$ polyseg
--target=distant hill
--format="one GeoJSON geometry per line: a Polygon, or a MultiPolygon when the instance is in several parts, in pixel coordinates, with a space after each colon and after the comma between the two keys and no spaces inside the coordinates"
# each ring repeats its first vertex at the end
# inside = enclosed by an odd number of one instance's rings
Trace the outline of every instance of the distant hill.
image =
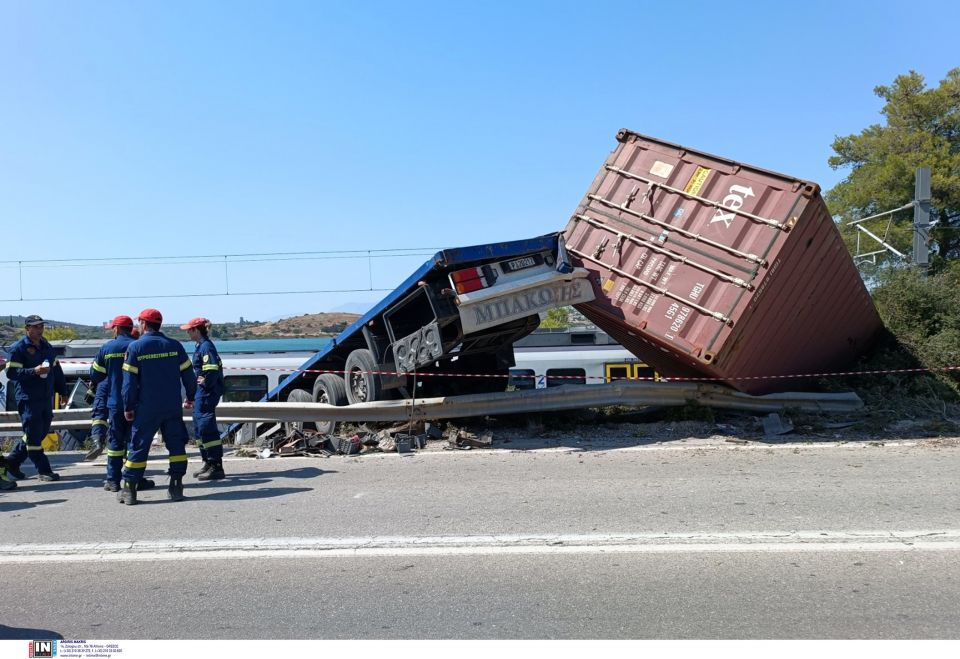
{"type": "MultiPolygon", "coordinates": [[[[245,321],[241,323],[218,323],[213,325],[211,337],[218,339],[290,338],[331,336],[337,334],[358,318],[358,313],[312,313],[270,322],[245,321]]],[[[74,334],[68,338],[83,339],[104,339],[110,334],[99,325],[91,326],[50,319],[46,319],[47,335],[57,334],[59,329],[68,329],[74,334]]],[[[9,344],[23,336],[23,316],[9,316],[0,316],[0,344],[9,344]]],[[[173,338],[187,340],[187,333],[175,325],[165,325],[161,328],[165,334],[173,338]]]]}
{"type": "Polygon", "coordinates": [[[269,337],[289,338],[322,336],[337,334],[359,318],[359,314],[327,312],[328,313],[307,314],[244,328],[248,333],[258,338],[269,337]]]}

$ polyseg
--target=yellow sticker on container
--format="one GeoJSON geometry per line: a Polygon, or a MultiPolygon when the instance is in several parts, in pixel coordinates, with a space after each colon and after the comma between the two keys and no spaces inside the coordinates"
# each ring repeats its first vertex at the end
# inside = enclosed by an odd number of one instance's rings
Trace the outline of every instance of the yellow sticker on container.
{"type": "Polygon", "coordinates": [[[698,166],[690,179],[684,189],[685,194],[698,195],[712,169],[711,169],[698,166]]]}
{"type": "Polygon", "coordinates": [[[604,292],[610,292],[614,288],[615,284],[613,279],[609,279],[604,282],[602,287],[604,292]]]}

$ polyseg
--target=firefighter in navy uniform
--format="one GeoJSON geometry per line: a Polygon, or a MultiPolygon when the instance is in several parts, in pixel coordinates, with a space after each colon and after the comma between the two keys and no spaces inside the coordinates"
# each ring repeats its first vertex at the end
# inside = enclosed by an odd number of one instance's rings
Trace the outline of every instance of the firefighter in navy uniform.
{"type": "Polygon", "coordinates": [[[160,430],[169,454],[169,473],[168,498],[174,501],[184,500],[182,480],[187,468],[186,444],[189,439],[183,419],[183,408],[192,408],[196,390],[196,382],[190,362],[181,342],[166,337],[160,330],[163,315],[156,309],[145,309],[138,315],[141,337],[128,345],[123,365],[122,400],[125,419],[131,423],[131,440],[122,474],[123,483],[118,494],[118,501],[130,505],[137,503],[137,486],[143,477],[151,443],[155,433],[160,430]],[[181,395],[181,383],[186,393],[186,402],[181,395]]]}
{"type": "MultiPolygon", "coordinates": [[[[114,338],[103,345],[95,358],[90,370],[91,380],[96,384],[98,393],[102,390],[106,399],[104,405],[107,412],[104,416],[109,420],[108,429],[106,478],[104,482],[104,490],[112,492],[119,491],[124,458],[130,442],[131,425],[125,418],[122,398],[123,366],[128,346],[135,340],[132,335],[133,321],[128,315],[118,315],[104,328],[113,330],[114,338]]],[[[153,480],[142,478],[138,484],[138,490],[150,489],[156,485],[153,480]]]]}
{"type": "Polygon", "coordinates": [[[53,404],[55,391],[65,400],[68,394],[65,379],[53,346],[43,338],[44,322],[39,315],[30,315],[25,320],[26,335],[11,348],[6,370],[8,379],[13,383],[24,435],[4,461],[6,473],[18,479],[26,478],[20,468],[24,460],[29,457],[37,469],[41,481],[59,481],[59,475],[53,472],[42,446],[42,440],[49,433],[53,417],[53,404]]]}
{"type": "MultiPolygon", "coordinates": [[[[12,490],[17,488],[16,479],[6,471],[6,465],[4,456],[0,453],[0,490],[12,490]]],[[[6,397],[3,385],[0,382],[0,409],[5,409],[6,397]]],[[[0,369],[5,369],[6,365],[6,354],[0,349],[0,369]]]]}
{"type": "Polygon", "coordinates": [[[192,361],[197,384],[197,392],[193,410],[193,427],[203,462],[202,468],[194,474],[201,481],[220,479],[225,478],[222,462],[223,448],[215,414],[216,407],[222,397],[224,388],[222,362],[213,343],[209,338],[210,323],[206,318],[197,317],[182,325],[180,329],[187,330],[190,339],[197,342],[192,361]]]}
{"type": "Polygon", "coordinates": [[[85,398],[91,405],[91,446],[83,459],[88,462],[96,459],[104,450],[106,443],[108,423],[107,392],[106,382],[102,381],[98,384],[92,382],[92,388],[88,390],[85,398]]]}

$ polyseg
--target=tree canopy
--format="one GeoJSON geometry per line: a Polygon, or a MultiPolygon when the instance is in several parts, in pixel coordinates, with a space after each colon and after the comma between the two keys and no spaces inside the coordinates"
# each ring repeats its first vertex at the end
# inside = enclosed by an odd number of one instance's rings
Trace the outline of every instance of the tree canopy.
{"type": "MultiPolygon", "coordinates": [[[[878,86],[873,91],[886,102],[881,111],[886,123],[869,126],[857,134],[835,138],[832,147],[835,154],[828,160],[833,169],[850,168],[848,177],[825,194],[831,213],[841,218],[841,232],[854,253],[857,230],[846,223],[905,205],[914,199],[915,171],[918,167],[930,167],[932,193],[931,264],[934,271],[942,269],[945,259],[960,258],[960,68],[953,68],[936,88],[927,88],[923,76],[913,71],[897,77],[890,86],[878,86]]],[[[889,241],[900,251],[910,255],[913,238],[913,214],[910,209],[894,214],[889,230],[889,241]]],[[[867,228],[881,236],[886,232],[888,217],[868,221],[867,228]]],[[[861,252],[881,249],[875,242],[860,248],[861,252]]],[[[885,261],[885,256],[878,256],[878,264],[885,261]]]]}
{"type": "Polygon", "coordinates": [[[546,315],[542,319],[539,328],[566,329],[570,324],[570,307],[560,307],[547,310],[546,315]]]}

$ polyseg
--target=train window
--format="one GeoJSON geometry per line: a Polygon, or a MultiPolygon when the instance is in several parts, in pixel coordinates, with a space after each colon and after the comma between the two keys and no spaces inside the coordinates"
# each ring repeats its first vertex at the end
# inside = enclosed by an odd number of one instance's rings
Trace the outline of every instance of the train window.
{"type": "Polygon", "coordinates": [[[507,391],[523,390],[536,389],[536,381],[534,369],[526,369],[510,368],[507,386],[507,391]]]}
{"type": "Polygon", "coordinates": [[[631,370],[632,364],[626,363],[619,364],[605,364],[605,380],[607,383],[627,379],[631,377],[631,370]]]}
{"type": "Polygon", "coordinates": [[[548,369],[546,372],[546,384],[548,388],[558,386],[569,384],[577,384],[581,385],[586,384],[586,373],[584,369],[580,368],[558,368],[556,369],[548,369]]]}
{"type": "Polygon", "coordinates": [[[261,400],[268,390],[268,379],[266,375],[229,375],[224,377],[224,402],[255,402],[261,400]]]}
{"type": "Polygon", "coordinates": [[[654,368],[641,362],[635,364],[634,367],[633,377],[637,379],[652,380],[660,380],[654,368]]]}

